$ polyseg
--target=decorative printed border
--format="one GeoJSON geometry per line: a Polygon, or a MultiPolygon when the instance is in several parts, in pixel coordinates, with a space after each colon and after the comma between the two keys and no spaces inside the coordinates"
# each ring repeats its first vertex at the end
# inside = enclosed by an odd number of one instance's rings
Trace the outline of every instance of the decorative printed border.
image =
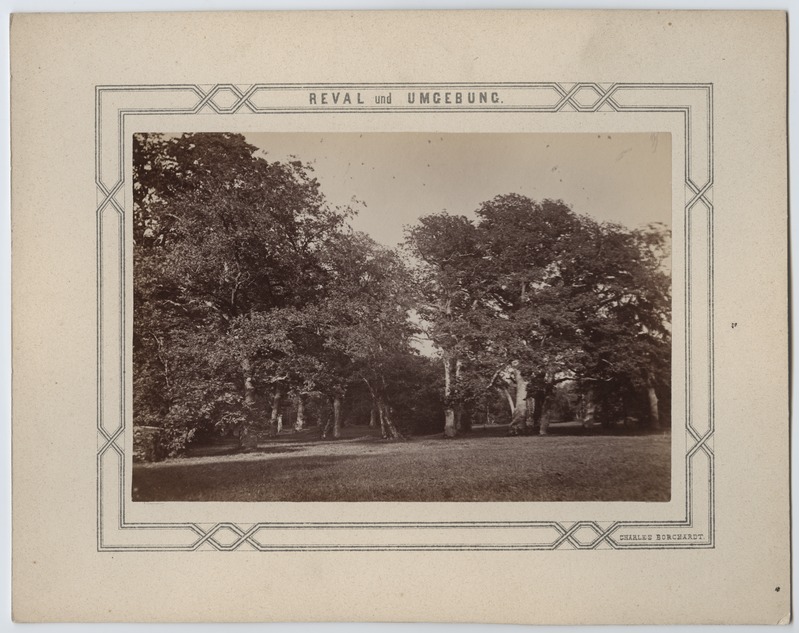
{"type": "Polygon", "coordinates": [[[362,551],[620,549],[666,549],[713,548],[715,528],[714,476],[713,229],[713,84],[574,83],[420,84],[373,84],[137,85],[97,86],[95,132],[97,207],[97,537],[97,551],[194,551],[198,550],[317,551],[362,551]],[[131,115],[233,115],[262,116],[329,112],[344,113],[446,112],[527,113],[668,113],[681,115],[685,133],[684,205],[685,267],[685,457],[686,497],[682,516],[670,521],[595,521],[294,522],[144,523],[126,519],[126,451],[128,379],[126,295],[128,242],[125,206],[125,151],[126,123],[131,115]],[[457,102],[367,105],[362,102],[315,106],[299,99],[312,91],[348,91],[365,95],[397,90],[426,92],[497,91],[504,99],[487,104],[457,102]],[[363,544],[337,543],[334,536],[340,529],[363,536],[363,544]],[[510,532],[512,540],[474,537],[483,530],[510,532]],[[397,532],[395,542],[367,537],[388,530],[397,532]],[[291,542],[310,529],[319,542],[291,542]]]}

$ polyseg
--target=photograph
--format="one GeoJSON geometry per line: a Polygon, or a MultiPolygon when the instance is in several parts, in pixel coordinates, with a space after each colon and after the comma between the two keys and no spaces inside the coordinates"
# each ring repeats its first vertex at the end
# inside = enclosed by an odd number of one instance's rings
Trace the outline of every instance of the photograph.
{"type": "Polygon", "coordinates": [[[133,134],[133,501],[405,501],[409,502],[564,501],[667,502],[671,497],[671,135],[667,133],[158,133],[133,134]]]}

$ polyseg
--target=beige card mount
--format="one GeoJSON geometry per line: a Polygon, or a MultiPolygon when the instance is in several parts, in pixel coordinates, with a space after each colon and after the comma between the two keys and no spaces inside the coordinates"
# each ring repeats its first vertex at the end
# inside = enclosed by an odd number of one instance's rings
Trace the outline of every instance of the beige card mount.
{"type": "MultiPolygon", "coordinates": [[[[788,456],[786,50],[785,14],[773,12],[463,12],[434,12],[15,15],[12,21],[13,439],[13,610],[18,621],[437,621],[558,624],[784,623],[790,620],[788,456]],[[350,420],[339,443],[296,439],[327,428],[292,430],[300,401],[313,412],[327,381],[281,391],[282,436],[256,440],[256,449],[217,456],[195,451],[204,430],[170,436],[174,457],[149,462],[141,443],[153,427],[141,386],[158,366],[172,395],[180,379],[163,338],[180,326],[141,313],[144,272],[184,225],[170,234],[158,209],[208,209],[220,191],[209,188],[203,203],[167,188],[142,197],[150,174],[208,142],[222,148],[189,166],[226,156],[236,138],[275,164],[311,163],[320,189],[332,206],[366,205],[352,222],[378,254],[391,251],[424,214],[463,213],[487,245],[495,237],[473,212],[495,192],[563,202],[561,217],[581,214],[581,227],[616,226],[618,240],[647,223],[666,227],[671,241],[661,269],[669,280],[667,390],[623,399],[611,427],[593,420],[596,386],[565,393],[531,427],[549,437],[505,437],[517,418],[523,361],[505,354],[488,383],[503,407],[505,385],[511,409],[485,407],[470,436],[448,442],[418,425],[399,428],[407,441],[381,440],[357,414],[358,398],[377,404],[379,418],[404,420],[401,397],[360,387],[347,386],[350,420]],[[655,396],[654,417],[669,426],[643,432],[655,396]],[[358,486],[343,465],[357,462],[358,486]]],[[[414,358],[444,359],[447,381],[460,379],[478,360],[434,337],[415,347],[414,358]]],[[[551,354],[550,383],[577,384],[578,371],[563,359],[589,352],[572,338],[551,354]]],[[[521,294],[555,285],[551,266],[521,294]]],[[[636,354],[620,337],[607,352],[613,360],[636,354]]],[[[200,256],[182,274],[182,293],[203,265],[200,256]]],[[[210,311],[174,340],[191,341],[210,311]]],[[[480,348],[496,365],[498,337],[480,348]]],[[[212,229],[191,243],[206,254],[212,229]]],[[[226,363],[210,337],[205,356],[226,363]]],[[[486,319],[505,308],[486,300],[486,319]]],[[[237,277],[234,295],[256,268],[237,277]]],[[[218,387],[206,385],[193,396],[201,399],[218,387]]],[[[246,367],[241,401],[249,407],[246,367]]],[[[582,386],[600,379],[584,370],[582,386]]],[[[223,178],[220,161],[207,178],[223,178]]]]}

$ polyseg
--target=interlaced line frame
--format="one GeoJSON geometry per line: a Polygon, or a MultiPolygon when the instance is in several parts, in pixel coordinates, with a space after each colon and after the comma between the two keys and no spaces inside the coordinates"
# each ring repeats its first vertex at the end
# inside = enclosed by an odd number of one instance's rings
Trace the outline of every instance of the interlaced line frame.
{"type": "Polygon", "coordinates": [[[714,548],[715,525],[714,464],[713,241],[713,84],[585,83],[304,84],[202,85],[96,85],[95,166],[97,238],[97,551],[328,551],[341,550],[360,551],[622,549],[677,549],[714,548]],[[680,115],[684,129],[684,313],[685,345],[683,351],[685,362],[685,500],[681,516],[667,521],[532,520],[528,521],[324,521],[239,523],[235,522],[137,522],[126,516],[126,437],[131,433],[126,402],[130,389],[126,337],[128,330],[126,284],[128,278],[125,191],[132,186],[125,177],[126,122],[130,116],[215,114],[221,116],[245,113],[256,115],[342,113],[426,113],[469,112],[560,113],[564,112],[667,113],[680,115]],[[529,105],[443,105],[417,106],[389,105],[283,106],[269,103],[274,92],[357,90],[480,90],[525,91],[529,105]],[[511,542],[458,540],[458,534],[481,529],[513,530],[518,537],[511,542]],[[270,538],[270,533],[321,530],[328,536],[316,542],[286,543],[270,538]],[[331,543],[330,533],[341,529],[363,536],[364,543],[331,543]],[[368,535],[373,531],[395,530],[395,542],[369,542],[368,535]],[[676,537],[668,540],[634,540],[628,536],[660,531],[676,537]],[[413,537],[426,530],[453,536],[430,543],[413,537]]]}

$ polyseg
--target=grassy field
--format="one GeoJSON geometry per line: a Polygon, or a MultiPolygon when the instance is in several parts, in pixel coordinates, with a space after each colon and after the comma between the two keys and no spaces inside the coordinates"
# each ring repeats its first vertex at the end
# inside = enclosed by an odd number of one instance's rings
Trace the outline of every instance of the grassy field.
{"type": "Polygon", "coordinates": [[[503,437],[500,429],[478,430],[465,437],[449,440],[436,435],[399,442],[382,441],[363,427],[347,427],[343,439],[332,441],[319,439],[317,430],[285,435],[260,445],[254,453],[231,453],[229,447],[208,447],[193,451],[189,457],[150,464],[133,465],[133,500],[141,501],[668,501],[670,496],[670,435],[563,435],[503,437]]]}

